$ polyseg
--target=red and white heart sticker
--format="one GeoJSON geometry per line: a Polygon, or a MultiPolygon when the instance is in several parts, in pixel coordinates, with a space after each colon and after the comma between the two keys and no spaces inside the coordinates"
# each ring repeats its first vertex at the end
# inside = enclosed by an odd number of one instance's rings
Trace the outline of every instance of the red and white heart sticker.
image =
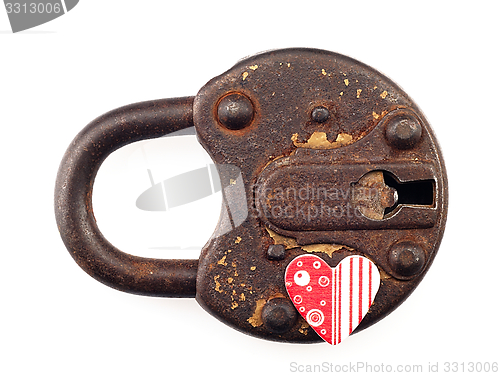
{"type": "Polygon", "coordinates": [[[379,288],[380,282],[380,275],[376,265],[366,258],[361,256],[350,256],[345,258],[333,269],[320,257],[313,255],[302,255],[295,258],[287,267],[285,274],[285,283],[288,294],[301,315],[320,337],[330,344],[336,345],[351,334],[361,321],[368,311],[379,288]]]}

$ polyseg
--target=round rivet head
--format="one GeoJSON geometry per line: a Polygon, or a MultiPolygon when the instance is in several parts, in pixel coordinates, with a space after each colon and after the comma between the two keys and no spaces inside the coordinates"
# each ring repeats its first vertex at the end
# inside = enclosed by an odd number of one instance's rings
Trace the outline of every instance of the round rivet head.
{"type": "Polygon", "coordinates": [[[398,149],[409,149],[414,147],[420,139],[422,135],[422,127],[417,119],[409,114],[402,114],[395,117],[388,122],[385,132],[386,138],[390,145],[398,149]]]}
{"type": "Polygon", "coordinates": [[[312,120],[318,123],[322,123],[326,121],[327,121],[330,116],[329,110],[324,107],[320,106],[319,106],[315,108],[314,108],[311,114],[311,116],[312,120]]]}
{"type": "Polygon", "coordinates": [[[219,123],[224,127],[231,130],[240,130],[250,125],[254,115],[254,108],[252,103],[249,98],[242,94],[238,93],[231,93],[221,99],[218,104],[217,115],[219,123]]]}
{"type": "Polygon", "coordinates": [[[273,333],[283,333],[291,329],[295,323],[298,317],[297,312],[290,300],[285,298],[273,298],[264,305],[261,315],[262,321],[266,328],[273,333]]]}
{"type": "Polygon", "coordinates": [[[282,260],[284,259],[286,255],[286,251],[285,246],[278,244],[274,244],[270,245],[267,251],[267,258],[270,260],[277,261],[282,260]]]}
{"type": "Polygon", "coordinates": [[[418,244],[411,241],[402,241],[393,245],[389,254],[389,263],[394,272],[404,277],[410,277],[417,274],[422,271],[425,264],[425,254],[421,247],[418,244]]]}

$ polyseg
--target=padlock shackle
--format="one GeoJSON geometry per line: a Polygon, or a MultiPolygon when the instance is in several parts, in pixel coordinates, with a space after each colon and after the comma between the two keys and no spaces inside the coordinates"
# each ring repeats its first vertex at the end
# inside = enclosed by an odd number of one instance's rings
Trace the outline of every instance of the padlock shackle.
{"type": "Polygon", "coordinates": [[[113,288],[130,293],[162,297],[194,297],[196,293],[196,280],[198,260],[172,260],[145,258],[126,254],[115,247],[101,234],[94,217],[92,206],[92,193],[94,180],[98,170],[105,158],[118,148],[137,141],[159,137],[186,128],[193,126],[193,96],[184,98],[164,99],[137,103],[119,108],[102,115],[87,126],[77,135],[68,148],[59,167],[55,190],[55,215],[60,234],[68,250],[80,267],[97,280],[113,288]]]}

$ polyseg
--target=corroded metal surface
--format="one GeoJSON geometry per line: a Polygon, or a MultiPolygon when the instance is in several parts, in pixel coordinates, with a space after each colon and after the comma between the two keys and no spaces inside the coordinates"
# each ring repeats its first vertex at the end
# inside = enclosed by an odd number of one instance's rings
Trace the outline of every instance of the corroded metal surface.
{"type": "MultiPolygon", "coordinates": [[[[289,49],[269,52],[246,59],[202,88],[194,101],[194,121],[199,140],[218,165],[228,164],[240,168],[246,190],[247,219],[234,229],[211,240],[201,253],[197,282],[197,299],[203,307],[221,320],[246,333],[273,340],[295,342],[314,342],[320,339],[301,318],[286,325],[280,322],[280,328],[287,327],[286,331],[271,331],[261,317],[268,303],[276,310],[277,298],[288,298],[283,281],[285,267],[298,255],[313,251],[334,268],[346,255],[364,255],[377,264],[382,276],[381,286],[373,305],[357,330],[362,330],[394,310],[416,287],[432,262],[443,234],[447,203],[447,182],[441,155],[429,125],[417,106],[397,85],[373,69],[352,59],[329,52],[305,49],[289,49]],[[240,93],[250,100],[254,108],[253,121],[237,130],[229,130],[217,118],[217,103],[229,93],[240,93]],[[378,183],[383,176],[384,184],[376,188],[377,181],[368,182],[362,178],[373,171],[379,171],[378,183]],[[359,190],[362,186],[375,189],[378,194],[360,199],[359,190]],[[391,189],[396,190],[399,204],[394,204],[395,196],[391,189]],[[370,215],[367,206],[377,213],[370,215]]],[[[230,180],[221,170],[221,180],[230,180]]],[[[286,306],[280,311],[285,317],[286,306]]]]}
{"type": "Polygon", "coordinates": [[[98,229],[92,210],[92,188],[98,169],[106,157],[118,148],[139,140],[158,137],[185,128],[192,126],[192,106],[193,98],[185,98],[151,101],[134,104],[114,110],[96,119],[80,132],[69,147],[60,165],[55,188],[55,206],[56,218],[60,234],[72,257],[89,274],[106,285],[127,292],[144,295],[172,297],[193,297],[195,293],[195,284],[198,260],[161,260],[137,257],[122,252],[107,241],[98,229]]]}
{"type": "Polygon", "coordinates": [[[194,297],[209,312],[232,327],[251,335],[277,341],[306,343],[320,341],[319,337],[297,313],[286,292],[284,281],[285,268],[295,257],[305,253],[315,253],[333,268],[348,255],[364,255],[376,264],[382,277],[379,291],[372,306],[357,330],[362,330],[390,313],[415,289],[433,261],[443,234],[447,208],[447,181],[441,154],[429,124],[413,101],[393,82],[368,66],[347,57],[326,51],[307,49],[288,49],[268,52],[245,59],[203,87],[196,97],[139,103],[113,111],[94,121],[77,136],[61,163],[56,186],[56,217],[61,235],[69,251],[82,268],[100,281],[123,291],[156,296],[194,297]],[[92,217],[91,197],[93,180],[104,158],[119,147],[138,140],[159,136],[194,125],[200,142],[218,166],[224,201],[219,222],[213,236],[202,250],[199,261],[145,259],[122,253],[105,240],[92,217]]]}

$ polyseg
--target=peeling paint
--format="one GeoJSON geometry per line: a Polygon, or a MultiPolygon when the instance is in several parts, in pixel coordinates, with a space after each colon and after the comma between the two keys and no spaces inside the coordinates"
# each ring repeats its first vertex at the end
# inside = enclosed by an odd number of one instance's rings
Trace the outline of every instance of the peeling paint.
{"type": "Polygon", "coordinates": [[[394,278],[386,272],[381,268],[379,266],[378,270],[379,268],[380,278],[383,280],[390,279],[394,278]]]}
{"type": "Polygon", "coordinates": [[[247,320],[253,327],[257,327],[263,325],[261,314],[263,308],[266,302],[266,300],[264,299],[260,299],[256,301],[256,307],[253,315],[248,319],[247,320]]]}
{"type": "Polygon", "coordinates": [[[291,139],[296,147],[306,148],[313,149],[332,149],[351,144],[353,142],[353,138],[350,134],[340,133],[338,134],[336,140],[332,142],[328,141],[326,133],[324,132],[315,131],[305,143],[298,142],[298,134],[296,133],[292,135],[291,139]]]}
{"type": "Polygon", "coordinates": [[[287,237],[280,235],[266,227],[266,230],[271,237],[274,241],[275,244],[285,245],[285,249],[289,249],[293,248],[298,247],[298,245],[295,239],[287,237]]]}
{"type": "Polygon", "coordinates": [[[387,111],[382,111],[381,114],[377,114],[374,110],[372,113],[373,118],[376,120],[378,120],[384,116],[389,112],[387,111]]]}
{"type": "Polygon", "coordinates": [[[330,258],[332,257],[333,253],[338,251],[342,249],[347,249],[353,251],[355,250],[351,248],[343,245],[329,244],[312,244],[305,246],[301,246],[302,249],[309,253],[323,253],[328,254],[330,258]]]}
{"type": "Polygon", "coordinates": [[[347,145],[351,143],[352,143],[353,139],[352,135],[351,135],[344,133],[339,133],[337,136],[336,140],[333,142],[341,144],[340,145],[340,146],[347,145]]]}
{"type": "Polygon", "coordinates": [[[308,331],[309,326],[310,328],[309,324],[306,323],[308,322],[303,322],[298,330],[301,334],[307,335],[308,331]]]}
{"type": "Polygon", "coordinates": [[[304,246],[299,246],[295,239],[286,237],[278,234],[266,227],[266,230],[274,241],[275,245],[276,244],[284,245],[286,249],[301,247],[305,251],[311,253],[316,252],[320,252],[325,253],[332,257],[333,253],[342,249],[346,249],[354,252],[354,249],[350,247],[344,245],[334,244],[312,244],[304,246]]]}
{"type": "Polygon", "coordinates": [[[227,266],[227,262],[225,261],[227,256],[225,254],[217,263],[217,264],[225,266],[227,266]]]}
{"type": "Polygon", "coordinates": [[[214,275],[214,280],[216,285],[215,290],[220,293],[224,292],[223,291],[220,287],[221,287],[220,281],[219,283],[218,280],[220,277],[220,275],[216,275],[215,277],[214,275]]]}

